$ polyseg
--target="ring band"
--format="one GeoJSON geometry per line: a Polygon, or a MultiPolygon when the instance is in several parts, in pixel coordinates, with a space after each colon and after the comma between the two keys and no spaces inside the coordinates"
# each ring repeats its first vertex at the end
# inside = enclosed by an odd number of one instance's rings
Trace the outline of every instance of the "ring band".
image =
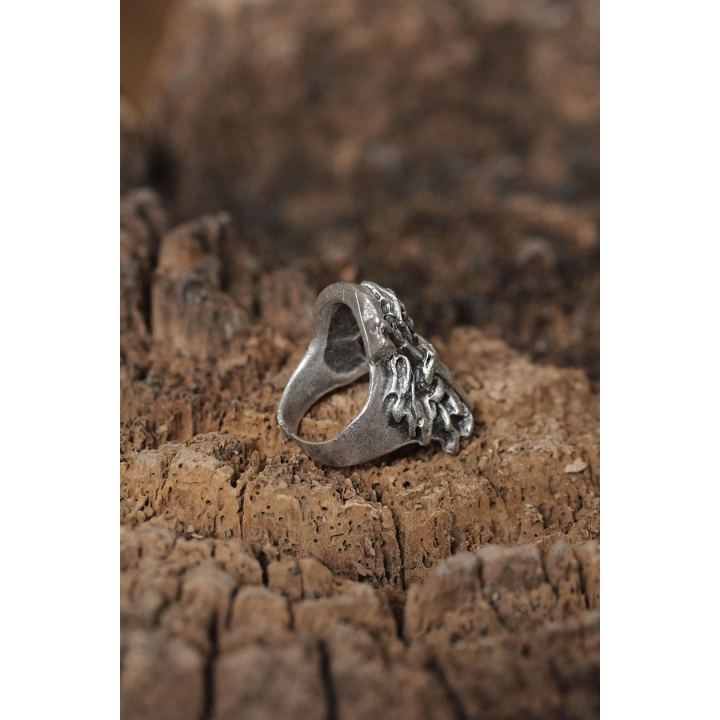
{"type": "Polygon", "coordinates": [[[313,313],[313,338],[307,352],[287,384],[278,407],[278,422],[287,437],[295,441],[316,462],[334,466],[349,466],[372,460],[410,443],[426,446],[433,440],[440,442],[447,453],[458,453],[460,438],[469,436],[473,428],[472,401],[455,383],[447,367],[439,361],[435,348],[413,330],[413,322],[394,292],[370,282],[355,284],[339,282],[329,286],[318,296],[313,313]],[[337,437],[321,442],[311,442],[296,435],[300,422],[309,409],[323,396],[362,377],[369,371],[369,395],[360,414],[337,437]]]}

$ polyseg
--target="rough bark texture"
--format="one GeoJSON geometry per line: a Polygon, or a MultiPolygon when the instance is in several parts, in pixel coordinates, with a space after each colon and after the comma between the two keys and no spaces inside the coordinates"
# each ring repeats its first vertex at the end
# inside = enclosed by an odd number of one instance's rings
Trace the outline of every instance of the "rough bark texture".
{"type": "MultiPolygon", "coordinates": [[[[473,1],[218,0],[177,4],[156,64],[152,106],[142,116],[124,102],[121,120],[121,691],[123,719],[365,719],[596,718],[599,713],[599,477],[596,3],[578,0],[556,3],[473,1]],[[282,390],[308,345],[312,305],[320,287],[337,280],[371,279],[394,288],[475,404],[476,428],[454,457],[435,446],[406,448],[381,460],[348,469],[319,467],[282,436],[274,417],[282,390]]],[[[302,422],[302,435],[331,438],[361,410],[368,388],[360,382],[319,402],[302,422]]]]}

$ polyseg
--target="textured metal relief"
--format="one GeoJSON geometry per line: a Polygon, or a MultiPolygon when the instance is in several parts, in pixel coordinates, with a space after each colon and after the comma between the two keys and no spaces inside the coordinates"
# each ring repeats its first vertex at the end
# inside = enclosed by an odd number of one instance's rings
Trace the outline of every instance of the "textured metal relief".
{"type": "Polygon", "coordinates": [[[460,437],[467,437],[472,430],[473,420],[469,409],[452,386],[449,372],[438,360],[438,355],[433,345],[413,331],[413,322],[393,291],[369,282],[362,282],[362,286],[371,292],[379,302],[384,316],[383,332],[393,343],[396,349],[388,359],[384,360],[387,380],[384,395],[388,414],[394,423],[406,422],[409,435],[422,445],[427,445],[433,440],[441,442],[445,451],[454,453],[458,450],[460,437]]]}

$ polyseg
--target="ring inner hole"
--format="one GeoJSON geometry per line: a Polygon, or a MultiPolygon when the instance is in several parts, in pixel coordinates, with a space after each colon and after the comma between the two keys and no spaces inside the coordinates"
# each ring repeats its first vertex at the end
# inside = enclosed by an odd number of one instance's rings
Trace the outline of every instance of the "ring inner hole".
{"type": "Polygon", "coordinates": [[[315,403],[302,419],[298,428],[297,435],[305,440],[312,442],[321,442],[333,439],[343,431],[361,412],[366,402],[369,392],[369,376],[365,376],[356,381],[326,394],[315,403]]]}
{"type": "MultiPolygon", "coordinates": [[[[357,380],[330,392],[319,398],[301,420],[297,434],[308,441],[317,442],[329,440],[340,434],[362,411],[369,393],[369,377],[365,375],[357,380]]],[[[349,381],[360,372],[369,370],[360,329],[350,308],[342,303],[333,307],[323,359],[330,370],[339,375],[347,375],[349,381]]]]}
{"type": "Polygon", "coordinates": [[[340,374],[349,374],[357,372],[362,367],[368,367],[360,330],[353,314],[348,306],[340,304],[334,307],[329,327],[328,337],[324,354],[324,361],[331,370],[340,374]]]}

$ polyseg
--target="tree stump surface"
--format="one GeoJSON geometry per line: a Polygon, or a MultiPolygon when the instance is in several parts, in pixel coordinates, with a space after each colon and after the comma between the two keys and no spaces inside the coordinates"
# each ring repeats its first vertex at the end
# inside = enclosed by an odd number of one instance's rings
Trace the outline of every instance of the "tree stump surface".
{"type": "MultiPolygon", "coordinates": [[[[597,2],[575,0],[560,3],[337,0],[218,0],[175,4],[152,73],[151,102],[139,109],[123,98],[121,110],[121,705],[126,720],[355,719],[597,718],[599,714],[599,308],[597,2]],[[319,290],[331,282],[367,279],[392,287],[473,401],[476,428],[454,457],[437,446],[411,446],[366,465],[339,469],[319,466],[283,438],[275,418],[280,395],[309,343],[312,306],[319,290]]],[[[361,381],[318,402],[301,424],[301,434],[314,439],[333,437],[360,412],[368,387],[361,381]]]]}

